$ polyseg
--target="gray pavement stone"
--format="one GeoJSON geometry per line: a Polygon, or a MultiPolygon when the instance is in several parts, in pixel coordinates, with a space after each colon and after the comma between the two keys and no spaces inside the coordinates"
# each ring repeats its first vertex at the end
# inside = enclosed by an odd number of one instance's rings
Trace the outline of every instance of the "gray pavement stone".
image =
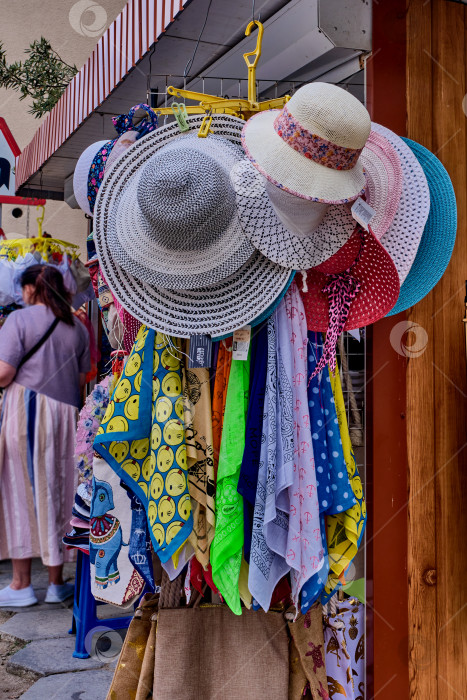
{"type": "Polygon", "coordinates": [[[73,673],[66,673],[45,677],[40,679],[24,693],[20,696],[26,700],[60,700],[105,700],[112,678],[113,672],[110,670],[92,670],[73,673]]]}
{"type": "Polygon", "coordinates": [[[7,634],[25,641],[30,641],[42,639],[50,639],[62,637],[68,637],[68,632],[71,627],[72,621],[72,611],[67,609],[60,609],[52,611],[29,608],[30,612],[22,615],[15,615],[0,626],[0,634],[7,634]]]}
{"type": "Polygon", "coordinates": [[[7,663],[7,671],[14,673],[19,673],[24,670],[29,671],[45,676],[69,672],[90,670],[102,668],[105,664],[96,658],[78,659],[72,656],[75,645],[75,637],[71,635],[66,638],[61,638],[33,641],[22,649],[11,656],[7,663]]]}

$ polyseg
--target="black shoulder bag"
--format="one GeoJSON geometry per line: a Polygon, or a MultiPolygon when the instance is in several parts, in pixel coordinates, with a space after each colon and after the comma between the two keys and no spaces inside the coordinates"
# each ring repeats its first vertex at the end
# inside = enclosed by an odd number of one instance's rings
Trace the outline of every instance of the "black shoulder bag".
{"type": "Polygon", "coordinates": [[[19,364],[17,368],[17,373],[21,367],[35,354],[51,335],[55,329],[61,319],[55,318],[53,322],[44,334],[34,346],[24,355],[19,364]]]}

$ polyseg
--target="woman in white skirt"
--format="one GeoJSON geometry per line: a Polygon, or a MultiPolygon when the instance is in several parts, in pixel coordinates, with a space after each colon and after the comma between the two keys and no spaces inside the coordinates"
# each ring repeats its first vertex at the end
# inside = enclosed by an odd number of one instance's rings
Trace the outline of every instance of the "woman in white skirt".
{"type": "Polygon", "coordinates": [[[12,559],[13,579],[9,586],[0,590],[0,606],[24,607],[38,602],[31,584],[31,558],[40,556],[49,571],[49,585],[45,602],[58,602],[72,595],[73,587],[63,582],[62,573],[64,558],[62,538],[70,518],[76,484],[76,470],[74,464],[74,445],[81,386],[90,367],[88,332],[83,324],[73,316],[69,295],[65,288],[61,273],[54,266],[34,265],[25,270],[21,279],[24,301],[28,306],[11,314],[0,331],[0,387],[6,387],[0,419],[0,559],[12,559]]]}

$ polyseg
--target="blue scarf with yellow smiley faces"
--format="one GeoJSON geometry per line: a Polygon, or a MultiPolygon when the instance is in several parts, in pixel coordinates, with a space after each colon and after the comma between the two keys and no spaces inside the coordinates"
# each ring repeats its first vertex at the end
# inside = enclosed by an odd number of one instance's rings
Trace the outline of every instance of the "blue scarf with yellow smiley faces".
{"type": "Polygon", "coordinates": [[[194,528],[188,485],[181,369],[181,355],[175,344],[179,341],[142,326],[136,338],[122,374],[115,387],[105,415],[94,442],[94,448],[110,465],[126,485],[142,503],[146,512],[152,544],[161,561],[166,562],[185,542],[194,528]]]}

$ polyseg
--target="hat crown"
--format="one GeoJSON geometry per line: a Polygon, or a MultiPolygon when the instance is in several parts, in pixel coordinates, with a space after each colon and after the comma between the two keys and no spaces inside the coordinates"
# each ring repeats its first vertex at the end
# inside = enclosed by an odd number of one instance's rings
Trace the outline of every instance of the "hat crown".
{"type": "Polygon", "coordinates": [[[307,131],[339,146],[352,149],[362,149],[367,141],[371,128],[371,120],[368,112],[358,99],[345,90],[337,86],[325,83],[316,82],[301,87],[293,96],[287,104],[287,110],[300,124],[307,131]]]}
{"type": "Polygon", "coordinates": [[[191,147],[182,144],[175,147],[167,147],[151,158],[143,170],[137,188],[137,201],[143,215],[150,222],[153,237],[163,247],[172,250],[201,250],[213,244],[230,222],[235,213],[235,193],[230,183],[228,172],[211,156],[191,147]]]}

